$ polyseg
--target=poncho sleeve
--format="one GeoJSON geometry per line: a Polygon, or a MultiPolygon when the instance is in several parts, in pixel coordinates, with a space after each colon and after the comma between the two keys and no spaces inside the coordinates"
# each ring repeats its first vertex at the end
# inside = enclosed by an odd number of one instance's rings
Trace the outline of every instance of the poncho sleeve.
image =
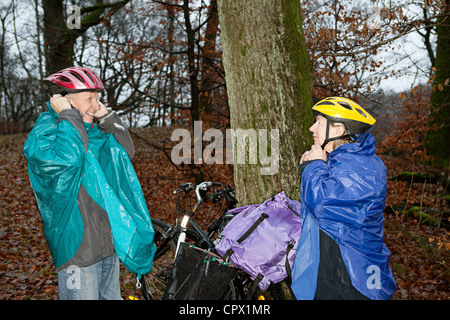
{"type": "Polygon", "coordinates": [[[78,130],[71,122],[64,120],[57,122],[57,118],[48,111],[40,116],[25,143],[23,151],[28,163],[29,175],[43,222],[45,235],[56,266],[57,267],[72,257],[81,242],[83,233],[82,220],[77,207],[77,198],[81,183],[84,159],[86,154],[84,142],[78,130]]]}
{"type": "Polygon", "coordinates": [[[372,230],[375,228],[382,229],[382,213],[384,209],[386,188],[382,174],[377,170],[372,170],[370,165],[363,168],[358,166],[356,158],[352,163],[344,164],[338,163],[330,166],[326,163],[322,161],[315,161],[306,167],[302,176],[302,200],[319,225],[325,229],[332,228],[340,228],[341,230],[333,230],[338,233],[343,232],[349,232],[349,230],[343,230],[347,227],[351,229],[365,227],[377,233],[383,230],[372,230]]]}

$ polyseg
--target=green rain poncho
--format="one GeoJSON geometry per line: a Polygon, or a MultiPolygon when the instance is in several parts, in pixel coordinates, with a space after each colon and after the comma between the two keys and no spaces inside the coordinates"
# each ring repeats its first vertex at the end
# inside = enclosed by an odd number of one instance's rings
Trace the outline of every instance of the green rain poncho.
{"type": "Polygon", "coordinates": [[[88,141],[87,146],[84,130],[78,130],[67,120],[58,121],[58,114],[47,104],[49,110],[39,117],[24,146],[23,151],[28,163],[29,175],[43,222],[45,235],[56,268],[60,267],[75,255],[83,238],[84,228],[77,197],[82,183],[88,194],[108,215],[113,237],[115,251],[124,265],[129,271],[139,275],[148,273],[151,269],[156,246],[153,241],[154,231],[140,184],[124,147],[115,139],[113,134],[101,131],[97,125],[85,124],[88,141]]]}

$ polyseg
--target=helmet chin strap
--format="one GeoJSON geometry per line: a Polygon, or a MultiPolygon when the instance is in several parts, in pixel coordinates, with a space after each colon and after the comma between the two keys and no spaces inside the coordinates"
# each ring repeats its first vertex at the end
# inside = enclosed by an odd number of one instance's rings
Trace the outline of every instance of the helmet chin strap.
{"type": "Polygon", "coordinates": [[[346,134],[344,135],[331,138],[329,138],[329,130],[330,124],[328,120],[329,119],[326,119],[327,123],[326,130],[326,136],[324,142],[321,147],[323,149],[325,149],[325,146],[330,142],[338,140],[343,139],[350,137],[350,134],[346,134]]]}

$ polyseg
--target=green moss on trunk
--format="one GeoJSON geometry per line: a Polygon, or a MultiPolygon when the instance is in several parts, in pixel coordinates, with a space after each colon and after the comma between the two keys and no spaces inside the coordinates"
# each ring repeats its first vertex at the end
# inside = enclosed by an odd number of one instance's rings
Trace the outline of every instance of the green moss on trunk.
{"type": "Polygon", "coordinates": [[[433,84],[433,92],[431,98],[431,114],[432,118],[430,122],[430,126],[440,127],[437,131],[433,130],[428,131],[426,139],[426,147],[428,154],[434,157],[436,163],[449,167],[450,161],[450,84],[444,84],[450,77],[450,26],[449,22],[450,16],[450,1],[446,0],[444,3],[443,13],[447,13],[438,22],[436,29],[437,39],[435,67],[436,67],[435,78],[433,84]]]}
{"type": "MultiPolygon", "coordinates": [[[[269,134],[273,130],[279,130],[279,168],[275,175],[262,175],[260,169],[265,167],[259,162],[255,164],[237,164],[235,160],[234,171],[237,194],[240,204],[259,203],[283,190],[293,199],[299,198],[300,183],[298,173],[298,164],[302,153],[311,145],[312,141],[308,128],[312,122],[311,105],[312,107],[310,66],[303,35],[300,2],[285,0],[281,2],[274,0],[250,0],[245,2],[234,0],[223,0],[218,2],[224,65],[226,74],[227,91],[229,100],[231,125],[231,129],[267,129],[269,134]]],[[[237,157],[235,148],[234,160],[237,157]]]]}

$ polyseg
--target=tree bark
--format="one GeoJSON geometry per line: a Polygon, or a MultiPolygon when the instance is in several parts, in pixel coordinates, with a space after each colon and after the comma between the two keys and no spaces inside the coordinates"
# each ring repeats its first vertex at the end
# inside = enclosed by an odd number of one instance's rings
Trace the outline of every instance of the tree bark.
{"type": "Polygon", "coordinates": [[[42,4],[44,13],[44,37],[45,45],[44,50],[47,74],[49,75],[65,68],[73,66],[74,48],[77,38],[85,32],[91,27],[100,23],[109,17],[128,3],[131,0],[124,0],[111,3],[103,3],[103,0],[96,0],[93,6],[81,8],[80,12],[83,16],[79,29],[69,29],[65,17],[65,9],[63,0],[42,0],[42,4]],[[106,13],[104,12],[108,9],[111,9],[106,13]]]}
{"type": "Polygon", "coordinates": [[[443,1],[443,13],[436,26],[437,40],[435,63],[435,78],[433,82],[433,92],[431,98],[431,118],[430,125],[441,127],[436,131],[432,129],[427,133],[426,142],[426,149],[429,155],[433,156],[436,163],[449,167],[450,165],[450,84],[448,80],[450,76],[450,1],[443,1]]]}
{"type": "Polygon", "coordinates": [[[201,59],[201,73],[200,88],[203,92],[200,94],[199,101],[199,107],[202,113],[209,113],[213,107],[210,93],[207,91],[216,85],[216,81],[214,81],[214,77],[218,77],[217,76],[209,58],[211,56],[213,56],[216,51],[216,39],[219,27],[219,23],[217,9],[217,0],[211,0],[211,12],[206,27],[204,38],[203,55],[201,59]]]}
{"type": "Polygon", "coordinates": [[[199,85],[197,77],[198,75],[198,70],[196,61],[195,44],[195,32],[192,27],[189,6],[189,0],[184,0],[182,7],[185,20],[185,25],[187,37],[187,49],[188,67],[190,87],[191,99],[191,109],[190,111],[192,119],[192,129],[194,129],[194,121],[199,121],[199,85]]]}
{"type": "Polygon", "coordinates": [[[42,3],[44,14],[43,20],[44,26],[44,40],[45,44],[44,49],[46,68],[47,74],[51,74],[65,68],[73,65],[72,59],[73,57],[73,43],[63,39],[64,35],[69,32],[65,24],[63,8],[64,6],[62,0],[43,0],[42,3]]]}
{"type": "MultiPolygon", "coordinates": [[[[279,135],[278,170],[272,174],[263,174],[261,169],[268,166],[261,163],[262,155],[259,149],[256,165],[247,161],[242,164],[238,163],[240,155],[236,139],[233,147],[234,177],[237,195],[241,205],[261,202],[284,190],[290,199],[298,199],[300,192],[300,178],[298,172],[299,161],[302,154],[313,143],[309,128],[313,121],[311,109],[312,105],[310,62],[305,48],[300,1],[250,0],[244,2],[237,0],[218,0],[223,58],[230,109],[231,129],[242,129],[246,132],[254,130],[258,133],[267,128],[268,134],[278,131],[279,135]]],[[[274,144],[272,140],[266,151],[269,155],[274,144]]],[[[260,137],[257,146],[261,147],[260,137]]],[[[249,158],[252,154],[246,153],[249,158]]]]}

